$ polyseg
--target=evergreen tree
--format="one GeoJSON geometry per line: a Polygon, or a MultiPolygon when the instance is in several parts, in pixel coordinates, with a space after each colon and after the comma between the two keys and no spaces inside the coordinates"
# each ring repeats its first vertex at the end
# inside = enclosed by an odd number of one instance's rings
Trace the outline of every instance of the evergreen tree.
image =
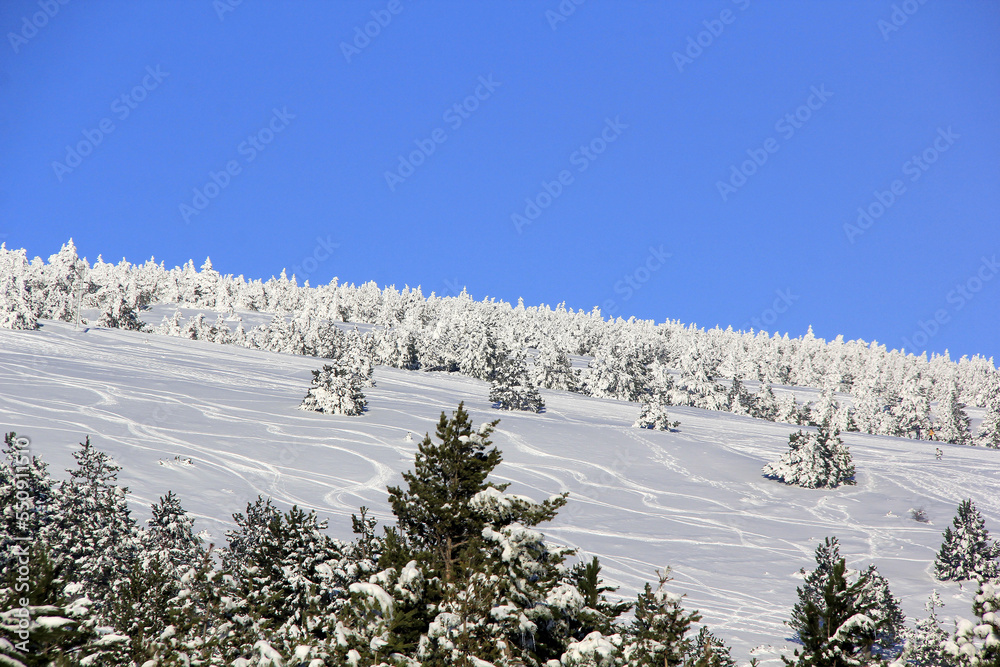
{"type": "Polygon", "coordinates": [[[114,464],[110,456],[92,446],[88,437],[74,453],[76,468],[69,471],[71,479],[60,486],[59,505],[51,523],[42,528],[42,536],[53,548],[53,559],[61,570],[65,581],[83,584],[83,590],[93,601],[97,612],[103,612],[106,604],[127,580],[130,572],[136,565],[139,552],[139,535],[126,501],[128,489],[117,485],[117,475],[121,468],[114,464]]]}
{"type": "Polygon", "coordinates": [[[318,370],[314,370],[312,382],[301,404],[300,409],[336,415],[356,416],[362,414],[367,406],[367,401],[361,390],[362,380],[360,376],[339,359],[332,364],[327,364],[318,370]]]}
{"type": "Polygon", "coordinates": [[[945,644],[945,651],[962,667],[1000,667],[1000,581],[981,581],[973,603],[973,612],[976,616],[975,620],[958,619],[955,636],[945,644]]]}
{"type": "Polygon", "coordinates": [[[985,403],[985,416],[979,427],[976,439],[976,445],[992,448],[1000,448],[1000,380],[994,380],[989,390],[985,403]]]}
{"type": "Polygon", "coordinates": [[[679,421],[670,421],[665,405],[657,400],[655,396],[649,395],[644,395],[640,402],[640,414],[632,426],[638,428],[658,430],[670,430],[676,428],[680,425],[679,421]]]}
{"type": "Polygon", "coordinates": [[[953,521],[953,527],[948,527],[943,535],[944,540],[935,560],[935,576],[941,580],[949,580],[988,579],[1000,576],[1000,565],[997,561],[1000,556],[1000,545],[991,541],[982,516],[969,498],[960,503],[957,514],[953,521]]]}
{"type": "Polygon", "coordinates": [[[946,643],[951,639],[951,635],[942,626],[936,612],[937,608],[945,606],[935,590],[925,605],[925,609],[929,612],[929,616],[917,622],[913,630],[904,630],[905,647],[900,659],[903,664],[915,667],[952,667],[956,664],[951,656],[945,650],[946,643]]]}
{"type": "Polygon", "coordinates": [[[588,395],[599,398],[610,398],[629,401],[637,401],[647,391],[649,370],[646,365],[648,361],[640,351],[617,345],[600,349],[589,365],[589,371],[584,377],[584,392],[588,395]]]}
{"type": "Polygon", "coordinates": [[[730,648],[719,638],[710,632],[707,626],[703,626],[695,638],[686,663],[692,667],[737,667],[736,661],[732,658],[730,648]]]}
{"type": "Polygon", "coordinates": [[[120,285],[116,283],[101,290],[98,294],[98,298],[101,309],[101,314],[95,326],[138,331],[145,331],[148,325],[140,320],[135,304],[128,301],[120,285]]]}
{"type": "Polygon", "coordinates": [[[687,612],[681,607],[682,596],[665,590],[665,584],[671,580],[668,571],[661,573],[657,572],[659,581],[655,590],[647,583],[637,599],[634,619],[629,635],[629,641],[624,653],[629,665],[648,667],[671,667],[682,664],[692,648],[692,640],[686,637],[692,623],[698,622],[702,617],[696,612],[687,612]]]}
{"type": "Polygon", "coordinates": [[[899,600],[892,595],[888,582],[878,571],[874,565],[870,565],[866,571],[860,574],[859,580],[864,583],[860,594],[860,606],[867,610],[866,615],[874,622],[875,631],[873,651],[883,658],[897,653],[902,641],[905,619],[899,600]]]}
{"type": "Polygon", "coordinates": [[[814,432],[799,431],[789,436],[789,450],[777,461],[765,465],[763,469],[765,476],[773,478],[785,483],[810,488],[836,488],[842,484],[851,485],[855,484],[855,470],[849,450],[839,438],[839,432],[823,425],[814,432]]]}
{"type": "Polygon", "coordinates": [[[55,491],[45,463],[29,452],[27,439],[19,438],[14,431],[4,435],[4,446],[0,460],[0,555],[0,580],[5,575],[12,561],[12,547],[19,542],[16,538],[34,538],[40,535],[42,527],[50,523],[56,506],[55,491]]]}
{"type": "Polygon", "coordinates": [[[729,412],[738,415],[752,415],[754,412],[754,395],[747,390],[740,378],[734,378],[730,389],[727,396],[727,405],[729,412]]]}
{"type": "Polygon", "coordinates": [[[778,419],[779,409],[778,403],[770,383],[762,382],[759,391],[754,397],[753,408],[750,415],[761,420],[775,421],[778,419]]]}
{"type": "Polygon", "coordinates": [[[50,550],[44,541],[38,540],[29,548],[15,547],[17,555],[27,557],[24,574],[9,571],[0,592],[0,664],[16,667],[39,667],[79,665],[125,665],[127,637],[106,633],[103,637],[98,634],[99,620],[91,607],[91,600],[83,594],[78,584],[66,584],[59,567],[50,556],[50,550]]]}
{"type": "Polygon", "coordinates": [[[580,389],[580,375],[578,371],[572,368],[571,362],[566,352],[551,345],[543,345],[539,350],[533,366],[535,385],[541,388],[575,392],[580,389]]]}
{"type": "MultiPolygon", "coordinates": [[[[888,583],[873,565],[858,575],[857,581],[852,584],[846,580],[848,573],[845,565],[840,576],[844,580],[833,583],[838,603],[842,608],[864,616],[860,621],[864,627],[859,637],[863,639],[863,652],[867,655],[873,654],[883,658],[890,657],[897,652],[905,620],[898,599],[892,596],[888,583]]],[[[846,561],[841,557],[837,538],[828,538],[818,546],[815,554],[816,568],[805,574],[803,584],[798,590],[799,599],[793,609],[790,626],[797,631],[815,632],[816,628],[809,624],[818,620],[825,628],[826,618],[832,618],[833,610],[828,599],[828,589],[837,576],[834,571],[846,561]]],[[[814,654],[810,662],[799,662],[804,665],[823,664],[839,664],[824,662],[814,654]]]]}
{"type": "Polygon", "coordinates": [[[179,498],[169,490],[167,495],[160,498],[158,503],[154,503],[151,507],[152,516],[147,522],[147,529],[143,535],[144,545],[148,551],[164,555],[166,560],[174,567],[186,572],[197,565],[203,560],[205,553],[202,543],[202,538],[194,533],[193,528],[194,521],[181,506],[179,498]]]}
{"type": "Polygon", "coordinates": [[[494,407],[505,410],[518,410],[539,413],[544,409],[544,402],[540,394],[529,378],[527,370],[524,352],[510,354],[502,364],[496,369],[491,385],[489,398],[494,407]]]}
{"type": "Polygon", "coordinates": [[[38,328],[38,319],[25,283],[25,273],[27,269],[27,263],[24,259],[23,252],[17,257],[18,261],[11,261],[9,256],[14,254],[3,250],[4,246],[0,244],[0,329],[27,330],[34,330],[38,328]]]}
{"type": "Polygon", "coordinates": [[[937,439],[953,444],[974,445],[970,427],[970,419],[965,411],[965,404],[959,401],[958,389],[955,385],[948,394],[947,400],[944,404],[939,406],[941,413],[935,428],[937,439]]]}
{"type": "Polygon", "coordinates": [[[875,624],[866,614],[867,610],[861,602],[864,579],[849,585],[846,576],[846,563],[842,558],[834,564],[825,577],[825,582],[820,596],[806,592],[803,588],[798,588],[799,600],[794,609],[789,625],[795,630],[803,648],[794,652],[795,661],[782,656],[785,665],[800,667],[852,667],[866,663],[875,639],[875,624]]]}
{"type": "MultiPolygon", "coordinates": [[[[419,445],[413,472],[402,473],[408,488],[388,487],[389,498],[401,532],[414,549],[421,553],[430,576],[440,576],[445,583],[456,581],[461,575],[460,562],[468,560],[467,553],[474,539],[480,537],[487,521],[483,514],[481,497],[474,505],[472,499],[488,488],[502,492],[507,485],[496,485],[486,479],[502,459],[501,454],[492,444],[489,437],[499,420],[484,425],[475,432],[462,402],[450,420],[443,412],[436,429],[437,445],[428,434],[419,445]]],[[[512,505],[501,525],[519,522],[529,526],[550,519],[565,502],[563,497],[542,504],[543,511],[536,513],[512,505]]]]}
{"type": "Polygon", "coordinates": [[[601,567],[598,559],[595,555],[590,562],[579,562],[570,570],[570,580],[581,595],[583,604],[578,621],[578,626],[570,629],[572,636],[579,641],[596,630],[604,635],[609,635],[615,633],[615,624],[618,617],[630,610],[633,605],[625,601],[615,602],[608,599],[607,594],[617,592],[617,587],[607,586],[600,575],[601,567]]]}

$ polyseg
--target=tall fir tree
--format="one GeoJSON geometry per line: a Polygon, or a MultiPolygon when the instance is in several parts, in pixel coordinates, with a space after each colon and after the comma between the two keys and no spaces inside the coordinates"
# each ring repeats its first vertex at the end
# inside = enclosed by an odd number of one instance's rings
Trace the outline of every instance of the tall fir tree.
{"type": "Polygon", "coordinates": [[[1000,379],[995,379],[989,388],[985,403],[985,415],[978,429],[976,440],[976,445],[995,449],[1000,448],[1000,379]]]}
{"type": "Polygon", "coordinates": [[[935,559],[935,575],[940,580],[951,580],[962,581],[972,579],[988,579],[1000,576],[1000,545],[991,541],[983,518],[971,499],[966,499],[960,503],[951,527],[946,528],[942,545],[935,559]]]}
{"type": "Polygon", "coordinates": [[[53,548],[53,558],[63,570],[65,580],[82,584],[84,592],[94,600],[97,611],[101,612],[117,590],[127,582],[130,572],[137,565],[140,549],[138,529],[127,505],[128,489],[117,485],[117,474],[121,469],[107,453],[97,450],[87,438],[73,454],[77,466],[69,471],[71,479],[60,485],[59,505],[52,522],[42,529],[42,536],[53,548]]]}
{"type": "Polygon", "coordinates": [[[959,400],[959,389],[954,385],[947,395],[946,401],[939,405],[939,414],[936,425],[937,439],[951,444],[972,445],[976,444],[971,434],[970,419],[965,410],[966,405],[959,400]]]}

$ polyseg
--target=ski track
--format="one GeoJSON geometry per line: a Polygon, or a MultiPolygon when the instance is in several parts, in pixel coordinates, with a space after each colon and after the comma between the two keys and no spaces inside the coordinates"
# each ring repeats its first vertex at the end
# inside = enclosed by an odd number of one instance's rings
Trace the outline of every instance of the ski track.
{"type": "MultiPolygon", "coordinates": [[[[852,569],[877,563],[909,615],[923,616],[922,603],[933,588],[952,590],[946,613],[968,613],[968,592],[931,579],[929,564],[959,501],[971,495],[995,532],[1000,531],[1000,452],[850,433],[842,435],[854,454],[858,485],[820,491],[793,489],[761,477],[760,466],[786,451],[788,434],[800,427],[681,407],[669,411],[682,424],[675,433],[631,428],[637,405],[545,390],[546,412],[536,415],[491,410],[485,383],[455,374],[411,372],[378,367],[375,387],[365,389],[370,408],[361,418],[333,417],[296,410],[311,375],[323,360],[129,332],[76,328],[46,321],[39,332],[0,331],[0,407],[5,428],[28,436],[55,476],[64,479],[75,444],[87,436],[124,467],[121,475],[138,519],[149,517],[148,505],[173,489],[212,541],[221,545],[232,518],[261,493],[285,509],[294,504],[329,518],[332,535],[351,540],[349,516],[365,504],[382,523],[392,521],[385,486],[400,483],[425,432],[433,434],[439,415],[464,400],[475,424],[502,419],[492,438],[504,454],[495,479],[537,499],[569,491],[569,503],[543,531],[553,542],[577,549],[579,557],[600,556],[606,578],[630,597],[661,568],[672,566],[672,587],[745,659],[757,644],[783,645],[801,567],[812,568],[814,547],[826,536],[837,535],[852,569]],[[908,509],[923,506],[933,523],[912,522],[908,509]],[[176,456],[192,459],[192,466],[160,465],[176,456]],[[934,446],[945,449],[944,461],[934,461],[934,446]]],[[[777,649],[761,649],[764,664],[776,664],[777,649]]]]}

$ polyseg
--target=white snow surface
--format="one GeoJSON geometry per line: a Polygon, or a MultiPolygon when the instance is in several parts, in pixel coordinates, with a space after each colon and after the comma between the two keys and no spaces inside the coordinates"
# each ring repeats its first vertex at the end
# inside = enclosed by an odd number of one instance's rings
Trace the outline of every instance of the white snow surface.
{"type": "Polygon", "coordinates": [[[155,335],[45,321],[40,331],[0,331],[0,428],[26,436],[56,478],[66,479],[77,444],[89,434],[95,446],[115,456],[137,520],[147,519],[150,504],[172,489],[211,541],[223,546],[232,515],[261,493],[286,508],[294,504],[331,518],[330,533],[352,540],[350,515],[366,504],[382,522],[392,522],[385,486],[402,484],[401,473],[412,468],[417,442],[406,434],[433,432],[440,414],[464,401],[476,425],[501,418],[493,440],[505,457],[492,479],[512,483],[509,491],[539,500],[569,490],[569,503],[552,523],[539,526],[550,541],[578,548],[582,558],[599,555],[605,577],[630,598],[665,565],[672,568],[671,590],[685,595],[684,608],[699,610],[712,630],[732,645],[737,659],[753,655],[775,665],[778,650],[789,650],[787,620],[795,600],[800,568],[812,569],[814,548],[825,536],[836,536],[852,570],[876,563],[911,620],[924,617],[923,602],[937,588],[946,604],[942,617],[969,616],[975,585],[935,581],[932,561],[960,501],[971,496],[994,537],[1000,536],[1000,451],[853,433],[841,434],[857,465],[857,486],[818,491],[787,486],[762,477],[761,466],[785,453],[793,426],[691,408],[671,407],[671,416],[681,422],[678,432],[632,429],[639,405],[544,390],[545,413],[498,412],[489,406],[489,384],[458,375],[376,368],[376,387],[365,389],[370,408],[360,417],[333,416],[297,410],[321,359],[284,355],[155,335]],[[919,523],[909,518],[909,509],[923,507],[932,523],[919,523]],[[159,465],[179,456],[193,465],[159,465]],[[934,447],[944,449],[943,461],[935,461],[934,447]]]}

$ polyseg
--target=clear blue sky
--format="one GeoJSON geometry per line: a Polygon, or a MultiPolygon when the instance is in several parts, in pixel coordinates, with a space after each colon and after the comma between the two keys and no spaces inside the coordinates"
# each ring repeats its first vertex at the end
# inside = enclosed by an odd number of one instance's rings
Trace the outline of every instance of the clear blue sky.
{"type": "Polygon", "coordinates": [[[601,309],[622,315],[740,328],[758,319],[766,330],[876,340],[896,348],[1000,356],[1000,269],[990,262],[1000,248],[1000,3],[866,1],[540,2],[270,2],[259,0],[112,2],[6,0],[0,6],[0,233],[9,245],[46,257],[71,235],[87,258],[202,262],[207,255],[221,272],[265,278],[297,265],[299,278],[412,285],[444,295],[466,286],[473,296],[601,309]]]}

